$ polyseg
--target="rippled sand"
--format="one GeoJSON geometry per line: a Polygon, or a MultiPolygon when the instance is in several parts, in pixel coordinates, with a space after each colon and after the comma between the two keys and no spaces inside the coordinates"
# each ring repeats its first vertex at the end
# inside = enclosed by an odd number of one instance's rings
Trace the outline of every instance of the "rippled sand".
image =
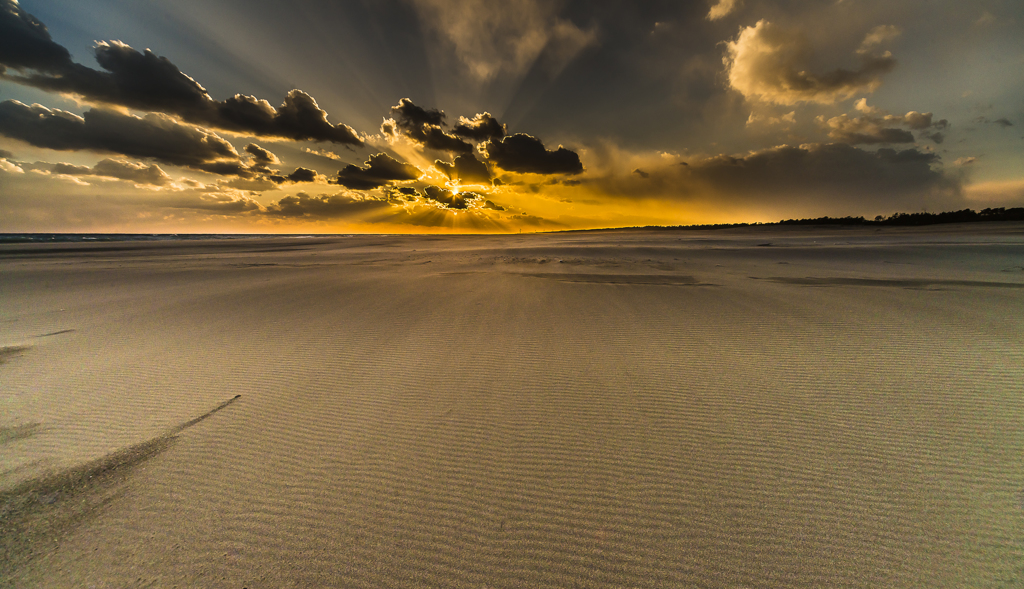
{"type": "Polygon", "coordinates": [[[0,579],[15,587],[992,587],[1024,586],[1024,224],[977,224],[920,229],[768,228],[710,231],[625,231],[489,237],[370,236],[194,242],[0,245],[0,579]]]}

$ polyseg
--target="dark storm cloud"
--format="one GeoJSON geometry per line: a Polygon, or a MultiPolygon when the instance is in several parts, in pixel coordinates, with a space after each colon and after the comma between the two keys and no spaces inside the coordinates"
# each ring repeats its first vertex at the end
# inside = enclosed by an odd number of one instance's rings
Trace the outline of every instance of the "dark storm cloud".
{"type": "Polygon", "coordinates": [[[538,139],[529,135],[518,133],[499,140],[493,140],[483,143],[481,147],[487,159],[499,167],[509,171],[524,173],[553,174],[578,174],[584,170],[578,154],[561,146],[553,151],[546,150],[542,142],[538,139]]]}
{"type": "Polygon", "coordinates": [[[238,94],[221,103],[217,103],[217,116],[211,116],[207,122],[213,126],[233,131],[254,133],[258,135],[275,136],[297,140],[328,141],[341,144],[362,145],[362,141],[351,127],[340,123],[331,124],[325,111],[320,108],[312,96],[295,88],[289,92],[281,106],[275,109],[266,101],[238,94]]]}
{"type": "Polygon", "coordinates": [[[454,161],[454,165],[456,177],[461,181],[467,183],[490,183],[491,175],[485,163],[481,162],[472,154],[457,156],[454,161]]]}
{"type": "Polygon", "coordinates": [[[344,194],[312,196],[301,192],[296,195],[284,197],[278,202],[267,207],[265,211],[265,215],[294,218],[313,218],[324,219],[339,218],[368,213],[380,212],[393,208],[387,201],[369,198],[363,199],[344,194]]]}
{"type": "Polygon", "coordinates": [[[309,94],[294,88],[276,110],[268,101],[239,94],[222,101],[213,100],[201,85],[183,73],[166,58],[157,56],[147,49],[143,54],[126,45],[115,41],[110,43],[100,42],[96,48],[96,59],[108,72],[101,72],[75,63],[59,74],[36,74],[21,76],[5,76],[8,80],[50,91],[77,94],[91,101],[125,106],[139,110],[161,112],[176,115],[187,121],[233,132],[298,140],[324,141],[361,146],[362,141],[350,126],[330,123],[327,115],[309,94]]]}
{"type": "Polygon", "coordinates": [[[448,162],[441,160],[435,160],[434,167],[450,179],[455,179],[455,168],[453,163],[448,162]]]}
{"type": "Polygon", "coordinates": [[[61,71],[69,67],[72,63],[70,54],[64,47],[52,41],[46,26],[31,15],[22,10],[18,4],[12,0],[0,0],[0,72],[4,66],[19,70],[30,69],[48,72],[61,71]]]}
{"type": "Polygon", "coordinates": [[[485,163],[481,162],[472,154],[465,154],[455,158],[454,163],[450,163],[439,160],[435,161],[435,166],[443,173],[451,179],[470,184],[486,184],[491,182],[491,175],[485,163]]]}
{"type": "Polygon", "coordinates": [[[827,185],[845,183],[866,184],[882,182],[891,186],[914,184],[924,180],[930,182],[939,180],[941,175],[930,167],[940,159],[936,154],[910,149],[900,151],[884,148],[871,152],[840,143],[798,147],[784,146],[763,150],[745,157],[718,156],[689,167],[691,173],[714,182],[716,186],[755,188],[769,187],[775,191],[789,190],[793,185],[801,183],[827,185]]]}
{"type": "Polygon", "coordinates": [[[496,204],[490,200],[485,200],[481,208],[486,209],[498,211],[504,211],[507,209],[504,207],[496,204]]]}
{"type": "Polygon", "coordinates": [[[163,186],[170,182],[171,178],[156,164],[143,164],[121,160],[104,159],[91,168],[87,166],[77,166],[65,163],[59,163],[54,165],[51,171],[55,174],[62,174],[76,176],[94,176],[114,178],[131,181],[140,184],[145,184],[157,186],[163,186]]]}
{"type": "Polygon", "coordinates": [[[313,170],[301,167],[295,169],[292,173],[287,176],[287,179],[292,182],[314,182],[317,177],[317,173],[313,170]]]}
{"type": "Polygon", "coordinates": [[[343,124],[332,124],[313,98],[300,90],[290,90],[281,106],[276,109],[265,100],[239,94],[224,101],[212,100],[204,87],[183,72],[169,60],[148,50],[140,52],[119,41],[98,42],[94,49],[97,62],[106,71],[100,71],[72,62],[66,49],[52,41],[45,26],[10,0],[0,0],[0,71],[9,68],[20,71],[20,76],[3,72],[3,79],[49,91],[76,94],[90,101],[123,106],[139,110],[173,114],[189,122],[235,132],[300,140],[324,141],[361,146],[362,141],[353,129],[343,124]]]}
{"type": "Polygon", "coordinates": [[[958,174],[945,174],[938,155],[913,148],[901,150],[883,148],[872,151],[842,143],[785,145],[736,156],[724,154],[712,157],[690,159],[686,167],[675,161],[665,161],[659,153],[648,159],[644,169],[650,174],[646,179],[623,172],[622,154],[612,149],[593,149],[588,177],[584,179],[588,192],[629,199],[653,199],[694,204],[720,211],[759,211],[768,216],[829,216],[890,214],[899,210],[957,210],[966,207],[958,174]],[[610,172],[601,177],[602,170],[610,172]]]}
{"type": "Polygon", "coordinates": [[[472,152],[472,146],[437,127],[424,126],[419,134],[408,134],[409,137],[414,139],[428,148],[443,151],[462,153],[472,152]]]}
{"type": "Polygon", "coordinates": [[[252,173],[238,161],[238,154],[230,143],[217,135],[201,128],[183,125],[164,115],[154,114],[138,117],[104,109],[90,109],[81,116],[59,110],[7,100],[0,104],[0,134],[43,148],[67,151],[83,150],[118,153],[129,156],[154,159],[160,162],[228,175],[247,175],[252,173]]]}
{"type": "Polygon", "coordinates": [[[482,141],[490,139],[499,139],[505,136],[506,132],[506,126],[500,123],[488,112],[478,114],[472,119],[468,119],[464,117],[460,117],[460,123],[452,129],[453,134],[462,137],[478,141],[482,141]]]}
{"type": "Polygon", "coordinates": [[[446,132],[441,128],[445,120],[445,115],[442,111],[434,109],[425,109],[416,105],[409,98],[402,98],[397,106],[391,107],[391,114],[393,118],[385,120],[381,127],[381,132],[387,137],[392,140],[401,135],[427,148],[442,151],[461,153],[472,152],[473,146],[446,132]]]}
{"type": "Polygon", "coordinates": [[[416,127],[422,125],[428,125],[441,126],[445,124],[446,116],[443,111],[435,109],[427,109],[417,106],[408,98],[402,98],[397,105],[391,108],[392,117],[402,126],[416,127]]]}
{"type": "Polygon", "coordinates": [[[278,184],[289,182],[293,183],[314,182],[318,179],[318,175],[316,171],[306,168],[300,167],[295,169],[292,173],[286,176],[279,174],[271,174],[266,176],[266,179],[278,184]]]}
{"type": "Polygon", "coordinates": [[[7,159],[15,157],[13,156],[15,155],[11,152],[3,149],[0,149],[0,159],[7,159]]]}
{"type": "Polygon", "coordinates": [[[393,204],[403,204],[409,202],[415,202],[419,193],[414,187],[403,187],[387,186],[382,189],[383,195],[383,199],[393,204]]]}
{"type": "Polygon", "coordinates": [[[934,167],[939,161],[939,156],[914,149],[898,150],[882,148],[872,152],[841,143],[800,146],[782,146],[764,150],[739,158],[721,156],[694,163],[681,171],[698,192],[702,186],[721,196],[723,204],[730,201],[769,206],[801,205],[821,214],[844,214],[902,207],[937,206],[956,206],[962,204],[959,184],[934,167]]]}
{"type": "Polygon", "coordinates": [[[424,196],[428,199],[443,204],[450,209],[467,209],[471,201],[480,196],[472,193],[455,194],[449,190],[433,185],[429,185],[424,188],[424,196]]]}
{"type": "Polygon", "coordinates": [[[147,49],[143,54],[118,41],[97,43],[94,49],[96,60],[107,72],[102,72],[74,63],[58,71],[28,74],[20,77],[9,77],[11,80],[52,92],[74,93],[93,101],[122,105],[142,110],[168,112],[176,114],[189,113],[195,115],[212,106],[212,101],[202,86],[182,72],[166,58],[157,56],[147,49]]]}
{"type": "Polygon", "coordinates": [[[370,155],[364,167],[349,165],[339,171],[337,180],[332,182],[351,189],[364,190],[376,188],[387,184],[392,181],[417,180],[422,173],[414,166],[400,162],[383,153],[370,155]]]}

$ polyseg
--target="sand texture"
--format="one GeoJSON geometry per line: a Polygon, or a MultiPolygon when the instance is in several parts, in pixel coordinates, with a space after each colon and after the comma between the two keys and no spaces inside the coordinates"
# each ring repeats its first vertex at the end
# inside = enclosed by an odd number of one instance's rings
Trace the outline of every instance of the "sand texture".
{"type": "Polygon", "coordinates": [[[228,588],[384,587],[1009,588],[1024,586],[1024,223],[990,223],[915,229],[759,228],[711,231],[651,230],[498,236],[367,236],[140,243],[10,244],[0,250],[0,585],[23,588],[223,587],[228,588]]]}

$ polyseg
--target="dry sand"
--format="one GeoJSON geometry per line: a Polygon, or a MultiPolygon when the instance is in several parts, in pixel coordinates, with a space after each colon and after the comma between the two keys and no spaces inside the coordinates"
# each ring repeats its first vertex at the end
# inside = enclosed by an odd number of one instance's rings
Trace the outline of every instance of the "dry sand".
{"type": "Polygon", "coordinates": [[[369,236],[193,242],[5,245],[0,254],[0,579],[15,587],[894,587],[1024,587],[1024,224],[977,224],[916,229],[768,228],[710,231],[625,231],[513,236],[369,236]]]}

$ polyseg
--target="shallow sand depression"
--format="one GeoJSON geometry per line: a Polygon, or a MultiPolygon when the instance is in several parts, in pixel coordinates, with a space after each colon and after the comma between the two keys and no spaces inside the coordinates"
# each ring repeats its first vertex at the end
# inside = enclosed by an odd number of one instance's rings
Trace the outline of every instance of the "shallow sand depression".
{"type": "Polygon", "coordinates": [[[14,587],[929,587],[1021,587],[1024,574],[1024,223],[983,223],[914,229],[780,227],[710,231],[648,230],[500,236],[387,236],[3,245],[0,252],[0,578],[14,587]]]}

